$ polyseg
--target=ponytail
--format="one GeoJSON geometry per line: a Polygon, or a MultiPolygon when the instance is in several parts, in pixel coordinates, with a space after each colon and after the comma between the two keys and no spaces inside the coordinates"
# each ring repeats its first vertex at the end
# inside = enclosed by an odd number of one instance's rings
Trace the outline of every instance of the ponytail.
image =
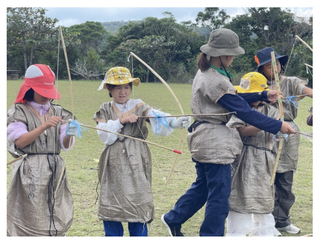
{"type": "Polygon", "coordinates": [[[208,59],[207,60],[207,56],[206,54],[202,52],[199,56],[198,59],[198,66],[199,68],[202,72],[208,70],[210,67],[210,63],[208,59]]]}

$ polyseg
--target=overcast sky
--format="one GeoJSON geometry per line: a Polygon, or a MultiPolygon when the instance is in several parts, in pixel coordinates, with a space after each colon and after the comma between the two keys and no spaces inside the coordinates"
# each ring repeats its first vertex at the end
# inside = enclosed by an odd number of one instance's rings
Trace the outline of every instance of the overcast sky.
{"type": "MultiPolygon", "coordinates": [[[[205,7],[76,7],[78,8],[72,7],[46,7],[47,11],[46,16],[53,18],[57,18],[59,21],[58,25],[68,27],[72,25],[83,23],[87,21],[105,22],[118,21],[141,20],[147,17],[152,17],[161,18],[165,17],[164,12],[171,12],[178,23],[185,21],[189,21],[195,22],[198,13],[201,11],[203,12],[205,7]]],[[[292,12],[302,17],[310,17],[313,13],[313,8],[309,7],[299,8],[287,7],[292,12]]],[[[246,13],[246,7],[218,7],[221,9],[225,9],[228,15],[232,17],[246,13]]]]}

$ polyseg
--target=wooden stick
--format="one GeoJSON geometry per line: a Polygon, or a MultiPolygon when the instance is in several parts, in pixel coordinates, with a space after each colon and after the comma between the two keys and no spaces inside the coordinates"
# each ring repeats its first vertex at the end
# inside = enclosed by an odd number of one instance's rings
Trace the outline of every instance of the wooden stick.
{"type": "Polygon", "coordinates": [[[296,131],[297,134],[299,134],[310,137],[313,137],[313,135],[311,135],[301,132],[296,131]]]}
{"type": "Polygon", "coordinates": [[[7,166],[21,159],[25,158],[28,154],[25,154],[7,163],[7,166]]]}
{"type": "MultiPolygon", "coordinates": [[[[312,94],[300,94],[302,95],[297,95],[292,97],[299,97],[297,98],[305,96],[309,96],[312,94]]],[[[283,97],[282,99],[286,99],[290,96],[285,96],[287,97],[283,97]]]]}
{"type": "Polygon", "coordinates": [[[173,151],[174,153],[181,154],[181,151],[170,148],[157,144],[153,142],[137,138],[122,134],[121,134],[107,130],[94,127],[86,125],[79,123],[79,125],[88,128],[98,130],[106,132],[117,135],[127,138],[128,138],[139,141],[153,145],[161,148],[166,149],[170,151],[173,151]]]}
{"type": "MultiPolygon", "coordinates": [[[[281,97],[280,82],[277,68],[276,64],[275,53],[273,50],[271,53],[272,64],[272,68],[274,73],[274,75],[276,82],[276,86],[278,98],[279,108],[280,113],[280,117],[281,121],[284,121],[284,116],[283,105],[281,97]]],[[[271,178],[270,185],[271,187],[274,183],[275,178],[278,165],[280,157],[282,150],[284,137],[281,137],[280,139],[278,151],[274,166],[273,172],[271,178]]]]}
{"type": "MultiPolygon", "coordinates": [[[[70,90],[72,109],[72,120],[74,120],[74,103],[73,92],[71,76],[70,71],[68,59],[66,48],[63,35],[61,26],[59,26],[59,31],[61,38],[62,45],[64,53],[66,64],[68,74],[70,90]]],[[[68,158],[68,153],[70,152],[67,152],[67,156],[64,162],[64,165],[60,176],[58,181],[56,189],[54,194],[55,197],[56,195],[57,192],[61,182],[63,175],[65,171],[67,158],[68,158]]],[[[69,144],[70,147],[71,142],[71,138],[69,144]]]]}
{"type": "Polygon", "coordinates": [[[305,65],[311,68],[312,68],[314,67],[308,64],[306,62],[305,65]]]}
{"type": "Polygon", "coordinates": [[[74,120],[74,107],[73,92],[71,76],[70,71],[68,59],[66,48],[63,35],[61,26],[59,26],[59,31],[61,38],[62,45],[64,53],[66,64],[68,76],[69,80],[71,100],[72,106],[72,120],[74,120]]]}
{"type": "Polygon", "coordinates": [[[313,52],[313,49],[304,41],[297,35],[294,36],[298,39],[304,44],[313,52]]]}
{"type": "MultiPolygon", "coordinates": [[[[196,116],[221,116],[225,115],[236,114],[235,110],[234,112],[225,113],[211,114],[191,114],[177,115],[173,115],[159,116],[159,118],[165,117],[163,118],[170,117],[180,117],[193,116],[191,117],[196,116]]],[[[138,116],[138,118],[156,118],[156,116],[138,116]]]]}

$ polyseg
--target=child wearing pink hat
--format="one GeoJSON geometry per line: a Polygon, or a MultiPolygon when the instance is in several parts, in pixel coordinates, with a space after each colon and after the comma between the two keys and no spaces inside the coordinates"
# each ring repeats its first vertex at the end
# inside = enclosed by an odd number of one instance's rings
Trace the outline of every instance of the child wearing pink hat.
{"type": "Polygon", "coordinates": [[[20,89],[15,102],[9,109],[7,113],[7,137],[8,151],[12,156],[17,157],[27,154],[27,156],[15,162],[13,165],[11,182],[7,198],[7,236],[64,236],[71,225],[73,220],[73,202],[66,174],[62,178],[59,189],[57,189],[57,184],[61,173],[63,173],[64,162],[60,155],[61,149],[65,150],[69,149],[73,146],[75,131],[71,126],[66,133],[66,125],[62,125],[61,121],[71,119],[72,114],[60,106],[51,103],[50,99],[59,99],[60,95],[54,86],[55,82],[55,76],[49,66],[41,64],[30,65],[25,74],[25,79],[20,89]]]}

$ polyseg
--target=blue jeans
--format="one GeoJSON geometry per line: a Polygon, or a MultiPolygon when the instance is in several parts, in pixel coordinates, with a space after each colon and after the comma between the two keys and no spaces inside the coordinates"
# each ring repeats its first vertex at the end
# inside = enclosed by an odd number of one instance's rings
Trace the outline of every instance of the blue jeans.
{"type": "Polygon", "coordinates": [[[186,192],[186,193],[179,198],[173,209],[164,216],[167,223],[171,226],[181,229],[181,225],[196,213],[206,202],[205,217],[200,229],[200,236],[224,236],[225,220],[229,212],[229,207],[228,198],[230,194],[231,186],[231,174],[230,165],[200,163],[194,160],[196,164],[197,177],[196,180],[186,192]]]}
{"type": "MultiPolygon", "coordinates": [[[[123,236],[124,230],[121,222],[109,221],[103,221],[104,228],[105,232],[105,236],[123,236]]],[[[129,232],[130,236],[146,236],[148,235],[148,231],[147,224],[141,223],[133,223],[129,222],[128,225],[129,232]]]]}

